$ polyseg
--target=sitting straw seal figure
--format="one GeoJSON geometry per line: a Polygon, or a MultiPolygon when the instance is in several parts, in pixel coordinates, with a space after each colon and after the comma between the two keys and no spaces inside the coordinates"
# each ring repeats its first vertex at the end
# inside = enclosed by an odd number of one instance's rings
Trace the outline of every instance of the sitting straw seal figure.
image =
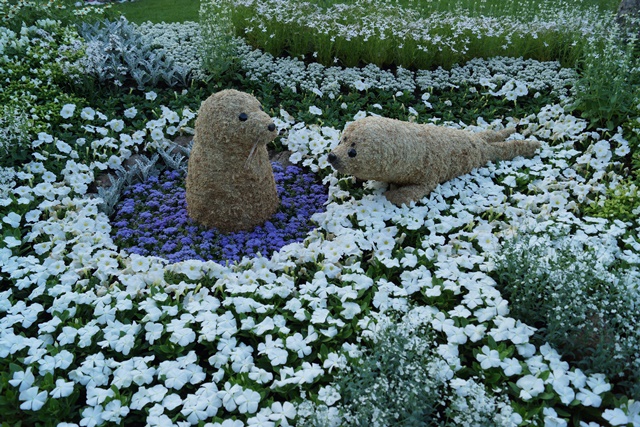
{"type": "Polygon", "coordinates": [[[277,135],[276,128],[270,117],[264,112],[258,100],[252,95],[234,90],[224,90],[210,96],[200,107],[195,126],[194,144],[189,158],[186,185],[186,197],[188,214],[194,220],[208,227],[214,227],[223,232],[247,230],[263,223],[277,211],[279,204],[273,172],[266,147],[277,135]]]}
{"type": "Polygon", "coordinates": [[[509,160],[519,156],[532,157],[540,146],[540,142],[525,140],[504,141],[515,129],[506,129],[499,131],[489,130],[477,133],[433,125],[412,123],[381,117],[367,117],[350,123],[344,131],[339,144],[327,157],[328,162],[339,172],[352,175],[359,179],[380,181],[392,184],[390,189],[384,194],[389,201],[398,206],[418,201],[431,192],[440,183],[468,173],[490,161],[509,160]]]}

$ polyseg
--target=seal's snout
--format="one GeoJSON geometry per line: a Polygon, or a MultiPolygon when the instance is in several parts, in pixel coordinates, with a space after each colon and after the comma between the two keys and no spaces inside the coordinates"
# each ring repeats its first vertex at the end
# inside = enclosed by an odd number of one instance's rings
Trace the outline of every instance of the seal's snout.
{"type": "Polygon", "coordinates": [[[342,171],[343,165],[338,155],[337,155],[333,152],[332,152],[327,155],[327,160],[335,170],[340,172],[342,171]]]}
{"type": "Polygon", "coordinates": [[[268,130],[272,132],[275,131],[276,127],[274,123],[270,123],[267,128],[268,128],[268,130]]]}

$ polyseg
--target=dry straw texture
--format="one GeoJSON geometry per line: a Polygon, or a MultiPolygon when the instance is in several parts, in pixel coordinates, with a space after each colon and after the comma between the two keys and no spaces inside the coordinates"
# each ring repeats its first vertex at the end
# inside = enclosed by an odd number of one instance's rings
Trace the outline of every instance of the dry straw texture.
{"type": "Polygon", "coordinates": [[[266,146],[277,134],[271,119],[262,109],[258,100],[251,95],[234,90],[224,90],[211,96],[201,104],[195,126],[194,145],[189,159],[186,189],[188,215],[201,224],[225,232],[248,230],[264,222],[275,213],[279,205],[273,173],[266,146]]]}
{"type": "Polygon", "coordinates": [[[490,161],[509,160],[519,156],[532,157],[539,146],[539,142],[524,140],[504,141],[515,130],[487,131],[477,133],[432,125],[411,123],[382,117],[366,117],[350,124],[343,133],[340,143],[329,155],[329,161],[335,169],[342,173],[349,174],[361,179],[381,181],[392,184],[392,188],[384,194],[388,200],[398,206],[419,200],[430,192],[440,183],[468,173],[490,161]]]}

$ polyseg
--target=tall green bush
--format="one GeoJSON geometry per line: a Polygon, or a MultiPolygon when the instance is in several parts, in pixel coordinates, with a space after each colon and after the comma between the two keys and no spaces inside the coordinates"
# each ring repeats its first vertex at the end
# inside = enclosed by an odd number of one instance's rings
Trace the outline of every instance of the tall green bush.
{"type": "Polygon", "coordinates": [[[574,87],[573,93],[575,100],[573,106],[582,116],[590,121],[591,128],[604,127],[612,129],[623,124],[634,112],[634,107],[638,102],[640,78],[639,62],[636,53],[637,40],[633,37],[627,37],[620,28],[615,26],[608,28],[601,28],[598,33],[605,37],[590,37],[586,44],[583,57],[578,61],[577,66],[580,76],[574,87]]]}
{"type": "Polygon", "coordinates": [[[231,0],[211,0],[209,1],[202,1],[200,9],[200,22],[204,46],[203,47],[203,67],[209,74],[214,81],[220,79],[223,73],[227,72],[231,68],[234,63],[235,50],[234,45],[234,31],[230,16],[231,10],[233,7],[231,0]]]}

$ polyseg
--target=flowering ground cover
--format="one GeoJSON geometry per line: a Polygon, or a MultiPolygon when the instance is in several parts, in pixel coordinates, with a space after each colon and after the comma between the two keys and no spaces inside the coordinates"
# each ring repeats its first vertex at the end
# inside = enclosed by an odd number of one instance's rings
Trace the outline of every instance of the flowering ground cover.
{"type": "Polygon", "coordinates": [[[188,217],[185,192],[185,175],[182,170],[165,171],[160,177],[150,177],[144,182],[133,185],[122,193],[123,198],[112,221],[115,241],[117,245],[130,253],[163,257],[172,262],[194,259],[202,261],[213,260],[224,264],[239,261],[244,256],[269,255],[287,244],[303,240],[313,226],[310,220],[312,215],[322,211],[327,198],[325,188],[317,182],[313,174],[307,173],[295,166],[284,167],[276,162],[272,163],[280,205],[279,210],[272,219],[252,230],[222,235],[213,230],[201,227],[188,217]]]}
{"type": "MultiPolygon", "coordinates": [[[[73,9],[51,9],[50,19],[29,18],[24,9],[52,6],[18,2],[0,30],[0,98],[2,102],[0,184],[0,409],[2,426],[274,426],[278,425],[599,426],[640,426],[640,350],[638,201],[636,188],[637,106],[631,105],[620,126],[582,117],[574,106],[583,75],[558,63],[502,57],[473,60],[448,69],[421,70],[326,66],[296,58],[276,58],[237,39],[232,48],[236,58],[213,79],[197,48],[205,44],[197,23],[135,26],[116,20],[92,28],[68,25],[56,15],[73,9]],[[322,193],[307,177],[312,173],[322,183],[324,208],[294,224],[309,226],[302,239],[261,255],[247,254],[236,262],[229,253],[170,258],[191,242],[148,244],[156,253],[138,253],[121,237],[125,219],[117,215],[133,210],[142,229],[162,217],[135,209],[169,209],[168,197],[180,202],[181,159],[171,154],[176,136],[192,133],[198,105],[209,93],[227,86],[256,93],[282,133],[271,149],[291,152],[290,161],[298,167],[281,173],[295,181],[291,196],[322,193]],[[335,173],[325,159],[348,121],[374,114],[477,131],[515,127],[514,138],[536,138],[543,144],[535,158],[492,163],[442,185],[418,203],[396,208],[384,199],[385,183],[359,181],[335,173]],[[95,180],[104,171],[114,175],[110,188],[96,189],[95,180]],[[145,156],[130,170],[123,167],[137,155],[145,156]],[[139,190],[147,197],[130,198],[139,190]]],[[[176,223],[174,234],[161,222],[144,238],[192,238],[190,226],[176,223]]],[[[167,217],[184,218],[179,207],[167,217]]],[[[291,227],[292,211],[282,218],[291,227]]]]}

